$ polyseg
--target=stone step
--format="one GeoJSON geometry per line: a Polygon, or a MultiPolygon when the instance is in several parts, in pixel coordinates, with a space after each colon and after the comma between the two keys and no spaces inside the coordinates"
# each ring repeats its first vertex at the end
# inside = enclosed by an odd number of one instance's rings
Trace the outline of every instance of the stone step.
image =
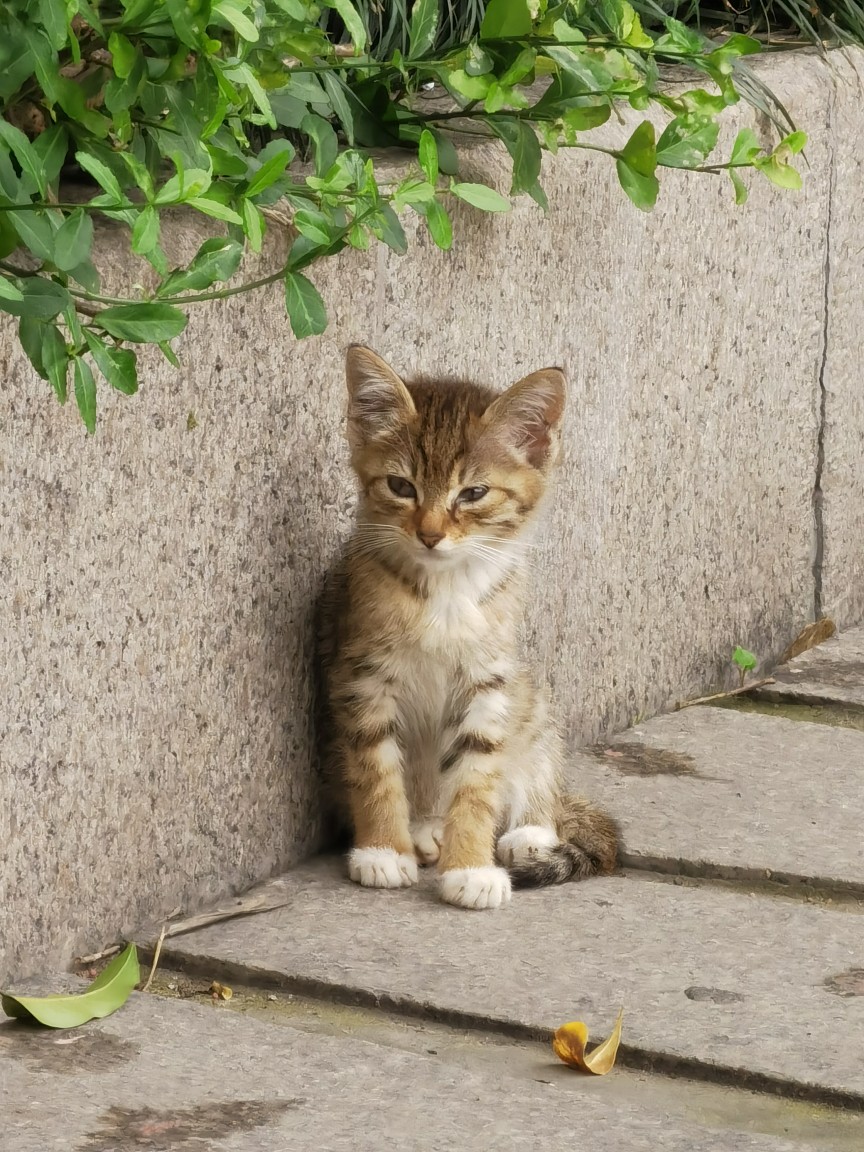
{"type": "Polygon", "coordinates": [[[773,672],[774,684],[758,691],[759,696],[766,699],[789,699],[804,703],[835,702],[864,709],[864,626],[843,632],[802,654],[773,672]]]}
{"type": "Polygon", "coordinates": [[[864,917],[856,912],[705,887],[684,887],[631,877],[616,877],[515,894],[512,904],[498,912],[472,913],[439,904],[429,874],[418,889],[389,892],[362,890],[346,881],[341,860],[322,859],[297,868],[284,878],[293,898],[280,910],[208,928],[166,942],[165,956],[210,972],[268,974],[271,980],[433,1015],[518,1031],[545,1032],[573,1019],[584,1020],[598,1040],[610,1031],[618,1009],[624,1006],[624,1043],[635,1058],[756,1087],[774,1086],[864,1106],[864,917]]]}
{"type": "MultiPolygon", "coordinates": [[[[4,1152],[117,1152],[121,1149],[149,1149],[156,1152],[377,1152],[385,1147],[428,1152],[530,1152],[538,1148],[578,1148],[584,1144],[621,1152],[801,1152],[816,1148],[855,1148],[849,1141],[861,1135],[860,1119],[828,1121],[829,1143],[748,1133],[729,1099],[708,1125],[692,1119],[701,1106],[675,1100],[686,1095],[686,1085],[668,1085],[659,1102],[645,1088],[628,1092],[627,1075],[617,1071],[602,1079],[586,1079],[554,1062],[548,1050],[517,1059],[515,1068],[486,1059],[476,1045],[454,1060],[452,1051],[421,1050],[395,1034],[370,1042],[347,1035],[310,1034],[300,1028],[234,1013],[228,1004],[198,1005],[136,994],[117,1015],[67,1034],[27,1028],[11,1022],[0,1024],[0,1082],[4,1086],[0,1141],[4,1152]]],[[[827,1127],[810,1123],[798,1105],[782,1101],[768,1125],[794,1132],[796,1116],[811,1130],[827,1127]]]]}
{"type": "Polygon", "coordinates": [[[574,754],[571,781],[573,788],[603,802],[621,822],[627,862],[640,866],[749,880],[774,879],[787,883],[807,882],[838,891],[864,892],[864,732],[712,707],[694,707],[653,719],[614,739],[611,746],[574,754]]]}

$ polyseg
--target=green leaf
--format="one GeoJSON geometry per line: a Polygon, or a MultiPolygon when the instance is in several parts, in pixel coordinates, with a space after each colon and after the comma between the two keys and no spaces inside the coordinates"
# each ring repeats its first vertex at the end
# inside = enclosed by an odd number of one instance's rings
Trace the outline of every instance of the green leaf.
{"type": "Polygon", "coordinates": [[[484,185],[475,183],[452,183],[450,189],[451,193],[461,200],[475,207],[488,212],[507,212],[511,210],[510,202],[494,190],[484,185]]]}
{"type": "Polygon", "coordinates": [[[536,185],[541,170],[542,152],[536,134],[530,124],[520,119],[506,120],[502,119],[493,121],[491,126],[504,143],[513,161],[513,172],[511,195],[527,192],[536,185]]]}
{"type": "Polygon", "coordinates": [[[96,425],[96,383],[91,369],[88,363],[78,355],[73,358],[73,373],[75,397],[81,417],[89,434],[94,434],[96,425]]]}
{"type": "Polygon", "coordinates": [[[94,321],[117,339],[143,343],[151,343],[172,339],[181,334],[187,325],[187,317],[180,309],[165,303],[154,302],[118,306],[100,310],[94,321]]]}
{"type": "Polygon", "coordinates": [[[619,155],[626,165],[642,176],[653,176],[657,165],[654,125],[646,119],[634,131],[619,155]]]}
{"type": "Polygon", "coordinates": [[[394,206],[397,210],[407,205],[429,202],[435,197],[435,187],[424,179],[408,178],[398,185],[395,191],[393,200],[394,206]]]}
{"type": "Polygon", "coordinates": [[[237,33],[244,40],[251,43],[257,42],[259,38],[259,32],[255,25],[244,13],[242,9],[246,6],[241,0],[219,0],[211,9],[212,13],[220,15],[237,33]]]}
{"type": "Polygon", "coordinates": [[[701,164],[715,147],[719,133],[719,124],[712,120],[696,123],[675,119],[667,126],[656,145],[656,160],[659,165],[677,168],[691,168],[701,164]]]}
{"type": "Polygon", "coordinates": [[[93,224],[90,215],[79,208],[71,212],[57,232],[54,241],[54,262],[61,271],[70,271],[87,259],[91,251],[93,236],[93,224]]]}
{"type": "Polygon", "coordinates": [[[47,183],[44,170],[38,154],[24,133],[0,116],[0,138],[7,146],[15,156],[24,172],[32,178],[43,199],[47,192],[47,183]]]}
{"type": "Polygon", "coordinates": [[[263,241],[264,225],[264,219],[260,209],[249,201],[244,199],[242,203],[242,226],[252,249],[256,253],[261,251],[263,241]]]}
{"type": "Polygon", "coordinates": [[[72,300],[64,286],[42,276],[32,276],[22,280],[21,287],[22,300],[17,300],[8,298],[0,300],[0,310],[19,317],[30,317],[42,320],[50,320],[64,310],[72,300]]]}
{"type": "Polygon", "coordinates": [[[447,85],[452,91],[470,101],[484,99],[489,91],[492,83],[490,77],[486,75],[471,76],[462,69],[456,69],[444,74],[444,79],[447,85]]]}
{"type": "Polygon", "coordinates": [[[325,0],[328,6],[336,10],[341,18],[354,46],[356,53],[362,53],[366,45],[367,36],[365,27],[357,11],[349,0],[325,0]]]}
{"type": "Polygon", "coordinates": [[[798,190],[802,187],[802,179],[800,173],[794,168],[780,161],[773,155],[766,158],[757,158],[752,165],[767,177],[774,185],[785,189],[798,190]]]}
{"type": "Polygon", "coordinates": [[[438,130],[433,130],[433,135],[437,146],[439,167],[441,172],[447,175],[456,176],[459,170],[459,161],[457,152],[450,137],[438,130]]]}
{"type": "Polygon", "coordinates": [[[806,145],[807,141],[807,134],[800,130],[792,133],[786,136],[775,151],[779,151],[784,148],[794,154],[800,153],[806,145]]]}
{"type": "Polygon", "coordinates": [[[327,323],[326,309],[318,290],[302,273],[289,271],[285,278],[285,296],[286,306],[292,330],[297,340],[320,334],[326,329],[327,323]]]}
{"type": "Polygon", "coordinates": [[[123,953],[113,959],[85,991],[79,994],[64,994],[42,997],[24,997],[9,993],[1,993],[3,1011],[9,1016],[25,1019],[34,1019],[46,1026],[54,1028],[70,1028],[79,1026],[92,1019],[101,1019],[111,1014],[123,1005],[140,979],[140,974],[135,945],[131,943],[123,953]]]}
{"type": "Polygon", "coordinates": [[[287,141],[280,141],[281,149],[266,160],[250,179],[245,194],[250,197],[254,196],[270,186],[280,179],[294,155],[294,147],[287,141]]]}
{"type": "Polygon", "coordinates": [[[754,158],[761,153],[762,148],[753,130],[749,128],[745,128],[738,132],[732,148],[730,162],[734,164],[750,164],[754,158]]]}
{"type": "MultiPolygon", "coordinates": [[[[213,237],[204,242],[187,268],[174,271],[159,287],[157,295],[161,297],[187,291],[198,291],[208,288],[214,283],[230,279],[236,271],[242,258],[243,250],[242,244],[235,240],[222,237],[213,237]]],[[[171,338],[161,336],[157,339],[171,338]]],[[[99,319],[103,317],[105,313],[101,313],[99,319]]]]}
{"type": "Polygon", "coordinates": [[[424,128],[421,134],[419,144],[419,163],[428,181],[434,186],[437,182],[439,169],[438,150],[434,136],[432,132],[424,128]]]}
{"type": "Polygon", "coordinates": [[[327,246],[333,238],[329,219],[321,212],[310,209],[303,209],[294,214],[293,223],[298,232],[318,244],[327,246]]]}
{"type": "Polygon", "coordinates": [[[57,228],[56,216],[40,210],[38,211],[23,211],[10,214],[12,225],[21,240],[29,249],[32,254],[41,260],[53,261],[54,253],[54,239],[57,228]]]}
{"type": "Polygon", "coordinates": [[[509,87],[524,79],[534,70],[537,53],[535,49],[530,47],[521,50],[503,74],[498,78],[500,84],[504,87],[509,87]]]}
{"type": "Polygon", "coordinates": [[[489,0],[480,29],[480,40],[488,40],[528,36],[531,32],[533,24],[531,14],[527,0],[489,0]]]}
{"type": "Polygon", "coordinates": [[[464,64],[464,70],[470,76],[479,76],[495,71],[495,62],[494,57],[476,41],[472,41],[468,47],[468,52],[464,64]]]}
{"type": "Polygon", "coordinates": [[[207,215],[225,222],[243,225],[243,219],[237,211],[209,196],[196,196],[186,202],[187,206],[192,207],[207,215]]]}
{"type": "Polygon", "coordinates": [[[120,185],[115,175],[105,164],[92,154],[80,150],[74,154],[78,165],[91,175],[102,188],[113,197],[116,202],[123,202],[124,198],[120,185]]]}
{"type": "Polygon", "coordinates": [[[24,295],[18,287],[4,276],[0,274],[0,299],[16,301],[24,301],[24,295]]]}
{"type": "Polygon", "coordinates": [[[666,33],[655,41],[655,51],[659,54],[682,55],[702,55],[704,39],[699,33],[689,28],[683,22],[670,18],[665,19],[666,33]]]}
{"type": "Polygon", "coordinates": [[[209,188],[212,181],[211,175],[206,169],[193,169],[179,171],[160,188],[155,197],[154,203],[160,205],[184,203],[198,196],[209,188]]]}
{"type": "Polygon", "coordinates": [[[60,124],[55,124],[37,136],[33,142],[33,149],[39,158],[48,186],[56,185],[63,165],[66,159],[68,148],[69,138],[65,127],[60,124]]]}
{"type": "Polygon", "coordinates": [[[733,661],[742,672],[750,671],[755,668],[758,662],[757,657],[752,653],[740,646],[736,646],[732,658],[733,661]]]}
{"type": "Polygon", "coordinates": [[[370,222],[369,226],[375,235],[394,251],[401,255],[407,251],[407,240],[401,223],[396,213],[390,204],[382,203],[379,212],[370,222]]]}
{"type": "Polygon", "coordinates": [[[113,70],[118,77],[125,80],[130,76],[135,65],[138,55],[138,51],[127,37],[121,33],[114,32],[109,36],[108,47],[112,57],[113,70]]]}
{"type": "Polygon", "coordinates": [[[125,395],[134,395],[138,389],[136,354],[131,350],[110,346],[89,329],[84,329],[84,336],[93,359],[107,383],[125,395]]]}
{"type": "Polygon", "coordinates": [[[44,329],[42,337],[41,356],[46,375],[60,403],[65,405],[67,398],[67,378],[69,359],[69,350],[61,333],[55,324],[44,324],[44,329]]]}
{"type": "Polygon", "coordinates": [[[353,145],[354,141],[354,125],[353,114],[345,93],[341,78],[337,75],[326,72],[322,74],[322,80],[334,112],[342,126],[349,143],[353,145]]]}
{"type": "Polygon", "coordinates": [[[432,238],[437,247],[445,251],[450,249],[452,244],[452,223],[448,213],[438,200],[433,200],[422,209],[426,220],[427,227],[432,238]]]}
{"type": "Polygon", "coordinates": [[[315,156],[315,172],[318,177],[322,177],[332,166],[335,161],[339,151],[338,138],[331,124],[324,118],[313,113],[308,113],[299,124],[300,131],[304,133],[312,140],[315,156]]]}
{"type": "Polygon", "coordinates": [[[157,210],[149,205],[140,212],[133,227],[131,241],[133,253],[145,255],[153,251],[159,245],[160,229],[160,219],[157,210]]]}
{"type": "Polygon", "coordinates": [[[412,60],[417,60],[425,55],[434,45],[439,21],[439,0],[414,0],[412,8],[409,29],[409,55],[412,60]]]}
{"type": "Polygon", "coordinates": [[[653,209],[659,192],[659,183],[654,175],[646,175],[638,171],[620,158],[615,163],[620,184],[630,199],[640,210],[649,211],[653,209]]]}
{"type": "Polygon", "coordinates": [[[734,169],[729,169],[729,175],[734,187],[735,195],[735,201],[736,205],[741,205],[745,203],[748,197],[748,190],[740,176],[734,169]]]}

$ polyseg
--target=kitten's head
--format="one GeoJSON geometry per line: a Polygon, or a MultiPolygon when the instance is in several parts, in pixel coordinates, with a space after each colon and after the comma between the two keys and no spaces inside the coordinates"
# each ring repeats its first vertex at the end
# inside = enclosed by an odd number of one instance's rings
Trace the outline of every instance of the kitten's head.
{"type": "Polygon", "coordinates": [[[450,383],[405,382],[373,351],[355,344],[347,353],[348,431],[352,463],[363,493],[361,520],[369,548],[429,568],[448,567],[463,558],[503,553],[530,528],[558,457],[560,420],[564,409],[565,381],[562,370],[549,368],[530,374],[500,395],[480,386],[450,383]]]}

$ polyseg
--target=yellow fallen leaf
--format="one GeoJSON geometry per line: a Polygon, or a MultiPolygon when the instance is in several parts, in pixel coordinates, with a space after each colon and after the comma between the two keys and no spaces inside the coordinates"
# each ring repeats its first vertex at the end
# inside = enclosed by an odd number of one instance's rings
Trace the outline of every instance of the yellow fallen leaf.
{"type": "Polygon", "coordinates": [[[214,981],[210,986],[209,990],[214,999],[228,1000],[232,997],[233,993],[231,988],[218,982],[214,981]]]}
{"type": "Polygon", "coordinates": [[[556,1056],[566,1064],[587,1073],[601,1075],[608,1073],[614,1065],[621,1037],[623,1014],[623,1007],[619,1012],[614,1028],[609,1037],[586,1055],[585,1048],[588,1037],[588,1027],[580,1021],[563,1024],[553,1035],[552,1046],[556,1056]]]}

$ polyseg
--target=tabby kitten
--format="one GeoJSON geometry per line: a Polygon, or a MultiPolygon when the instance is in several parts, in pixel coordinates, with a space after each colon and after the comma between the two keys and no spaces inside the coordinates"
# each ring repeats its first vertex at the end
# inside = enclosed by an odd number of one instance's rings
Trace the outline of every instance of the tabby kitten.
{"type": "Polygon", "coordinates": [[[557,455],[565,392],[564,373],[552,368],[533,373],[499,396],[480,386],[441,382],[407,384],[372,350],[353,345],[347,354],[348,430],[352,464],[361,485],[358,524],[325,605],[322,653],[330,716],[331,760],[339,796],[353,827],[354,845],[347,862],[351,879],[367,887],[396,888],[416,883],[419,863],[437,866],[442,900],[469,909],[496,908],[511,899],[511,885],[541,885],[613,871],[617,861],[617,829],[611,817],[561,790],[563,745],[548,715],[545,695],[532,683],[520,658],[518,643],[528,548],[557,455]]]}

